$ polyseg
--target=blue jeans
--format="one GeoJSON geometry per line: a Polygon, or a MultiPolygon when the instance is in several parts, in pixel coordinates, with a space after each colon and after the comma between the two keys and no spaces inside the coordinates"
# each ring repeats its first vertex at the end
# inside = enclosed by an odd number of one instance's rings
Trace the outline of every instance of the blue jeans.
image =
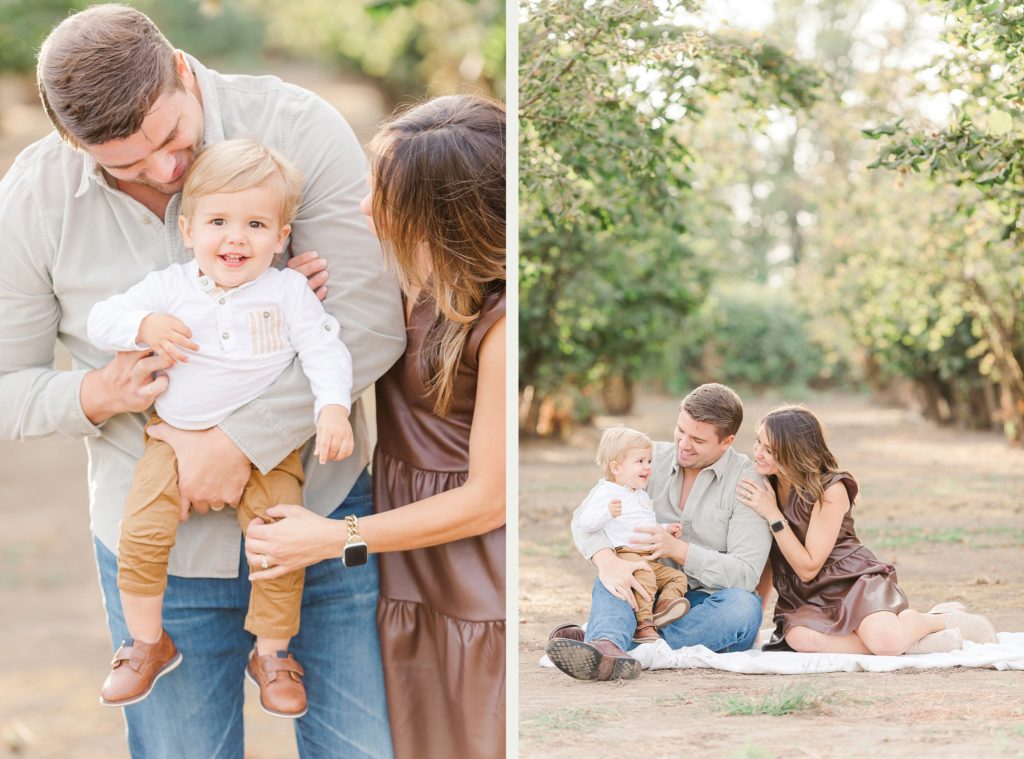
{"type": "MultiPolygon", "coordinates": [[[[244,669],[255,638],[244,630],[250,585],[244,551],[240,546],[240,573],[237,579],[218,579],[169,577],[164,603],[164,626],[184,656],[180,667],[160,679],[148,699],[125,708],[128,744],[133,757],[152,759],[243,759],[243,730],[242,717],[244,669]]],[[[376,621],[379,578],[377,560],[372,554],[366,566],[346,570],[340,560],[323,561],[306,569],[299,634],[291,640],[290,649],[304,668],[309,712],[295,722],[299,755],[305,759],[333,759],[337,757],[392,757],[392,750],[376,621]]],[[[114,647],[129,637],[118,592],[116,555],[94,539],[103,597],[114,647]]],[[[329,518],[339,519],[350,513],[362,516],[372,512],[372,484],[365,469],[343,503],[329,518]]]]}
{"type": "MultiPolygon", "coordinates": [[[[659,631],[671,648],[676,649],[688,646],[702,645],[716,652],[744,651],[751,648],[756,638],[762,617],[761,603],[758,594],[738,589],[725,589],[716,592],[688,591],[685,596],[691,602],[691,609],[687,614],[659,631]]],[[[626,602],[612,595],[597,578],[594,584],[591,610],[586,632],[586,640],[607,639],[625,651],[637,646],[632,641],[636,626],[635,614],[626,602]]]]}

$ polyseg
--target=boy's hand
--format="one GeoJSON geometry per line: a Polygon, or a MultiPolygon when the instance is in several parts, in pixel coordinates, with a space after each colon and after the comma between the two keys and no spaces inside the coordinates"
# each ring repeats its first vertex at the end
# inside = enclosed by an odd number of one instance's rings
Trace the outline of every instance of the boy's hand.
{"type": "Polygon", "coordinates": [[[352,453],[354,445],[353,433],[348,419],[349,411],[345,407],[335,404],[331,404],[323,407],[320,412],[316,427],[317,431],[314,452],[314,456],[318,458],[320,464],[324,464],[329,460],[339,461],[347,457],[352,453]]]}
{"type": "Polygon", "coordinates": [[[192,332],[184,322],[170,314],[153,313],[146,316],[141,322],[136,340],[137,343],[145,343],[158,355],[164,357],[173,362],[177,361],[188,362],[188,356],[180,350],[178,346],[193,351],[199,351],[199,346],[191,340],[192,332]]]}
{"type": "Polygon", "coordinates": [[[681,537],[681,523],[671,523],[666,525],[666,529],[668,533],[677,539],[681,537]]]}
{"type": "Polygon", "coordinates": [[[622,512],[622,503],[620,499],[614,499],[609,502],[608,507],[609,512],[612,517],[619,517],[622,512]]]}

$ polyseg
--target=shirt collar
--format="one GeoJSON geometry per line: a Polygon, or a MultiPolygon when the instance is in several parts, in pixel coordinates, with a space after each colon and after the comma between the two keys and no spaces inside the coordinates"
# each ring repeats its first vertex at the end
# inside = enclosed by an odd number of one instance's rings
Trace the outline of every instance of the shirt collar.
{"type": "MultiPolygon", "coordinates": [[[[731,445],[716,461],[705,469],[713,472],[716,479],[720,478],[730,465],[731,461],[736,454],[731,445]]],[[[677,458],[675,456],[675,451],[673,448],[673,462],[671,470],[673,475],[678,474],[680,469],[677,458]]]]}

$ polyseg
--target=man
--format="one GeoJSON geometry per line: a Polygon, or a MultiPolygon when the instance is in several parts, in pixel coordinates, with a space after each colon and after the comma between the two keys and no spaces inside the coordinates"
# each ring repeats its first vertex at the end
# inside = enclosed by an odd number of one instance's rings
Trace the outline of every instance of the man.
{"type": "MultiPolygon", "coordinates": [[[[736,393],[721,384],[705,384],[692,391],[682,402],[673,441],[655,443],[653,467],[648,486],[659,524],[681,522],[682,536],[675,539],[661,526],[638,528],[633,546],[684,571],[689,579],[690,612],[659,631],[673,649],[701,644],[717,652],[747,650],[754,644],[761,620],[761,602],[754,592],[771,546],[771,534],[765,520],[737,500],[736,487],[742,478],[759,479],[750,459],[730,448],[743,419],[742,403],[736,393]]],[[[634,591],[648,597],[633,573],[639,565],[617,558],[603,532],[588,532],[579,527],[581,509],[575,511],[571,528],[578,551],[598,567],[586,635],[577,625],[563,625],[552,632],[546,653],[559,669],[580,680],[630,679],[640,675],[640,662],[627,654],[636,627],[634,591]]]]}
{"type": "MultiPolygon", "coordinates": [[[[98,568],[114,645],[127,637],[116,588],[118,525],[135,464],[143,449],[143,412],[168,385],[165,360],[142,351],[105,356],[86,339],[86,319],[91,305],[140,281],[150,272],[187,258],[178,229],[179,193],[195,154],[205,145],[244,135],[286,155],[306,177],[302,204],[292,230],[290,251],[308,251],[294,267],[311,278],[353,356],[355,395],[379,377],[404,351],[404,326],[397,283],[385,273],[379,246],[364,225],[358,204],[366,191],[366,160],[350,128],[334,109],[311,93],[269,77],[221,76],[172,46],[145,15],[126,7],[106,4],[69,17],[51,32],[39,54],[38,77],[43,105],[57,131],[26,149],[0,183],[0,227],[4,264],[0,272],[0,435],[13,440],[52,434],[85,439],[89,454],[91,517],[98,568]],[[52,367],[56,337],[72,352],[74,371],[55,371],[52,367]],[[335,277],[329,292],[323,291],[327,263],[335,277]]],[[[243,675],[252,640],[242,627],[249,593],[242,541],[234,516],[222,507],[236,504],[253,465],[265,473],[312,435],[312,391],[295,363],[270,390],[211,430],[188,432],[165,427],[150,433],[172,445],[178,462],[184,521],[190,510],[203,515],[182,525],[171,557],[164,623],[184,655],[182,666],[162,679],[147,700],[125,709],[132,755],[148,757],[243,757],[243,675]]],[[[303,756],[389,756],[391,751],[375,622],[378,576],[374,559],[365,566],[346,569],[338,562],[323,562],[307,571],[300,631],[290,649],[308,668],[309,714],[297,722],[298,747],[303,756]]],[[[320,466],[305,448],[306,506],[339,519],[373,510],[367,465],[371,454],[363,410],[357,402],[351,411],[356,450],[346,461],[320,466]]],[[[247,339],[224,331],[222,339],[247,339]]]]}

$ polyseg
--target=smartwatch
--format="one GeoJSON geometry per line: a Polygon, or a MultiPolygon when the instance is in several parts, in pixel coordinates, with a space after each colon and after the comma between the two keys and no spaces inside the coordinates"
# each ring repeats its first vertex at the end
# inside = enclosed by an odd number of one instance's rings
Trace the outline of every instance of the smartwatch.
{"type": "Polygon", "coordinates": [[[346,567],[360,566],[366,564],[368,559],[368,546],[359,533],[358,528],[358,521],[356,515],[350,514],[345,519],[348,531],[348,536],[343,550],[342,561],[346,567]]]}
{"type": "Polygon", "coordinates": [[[785,527],[789,525],[788,519],[782,517],[782,519],[769,523],[771,529],[773,533],[777,533],[782,531],[785,527]]]}

